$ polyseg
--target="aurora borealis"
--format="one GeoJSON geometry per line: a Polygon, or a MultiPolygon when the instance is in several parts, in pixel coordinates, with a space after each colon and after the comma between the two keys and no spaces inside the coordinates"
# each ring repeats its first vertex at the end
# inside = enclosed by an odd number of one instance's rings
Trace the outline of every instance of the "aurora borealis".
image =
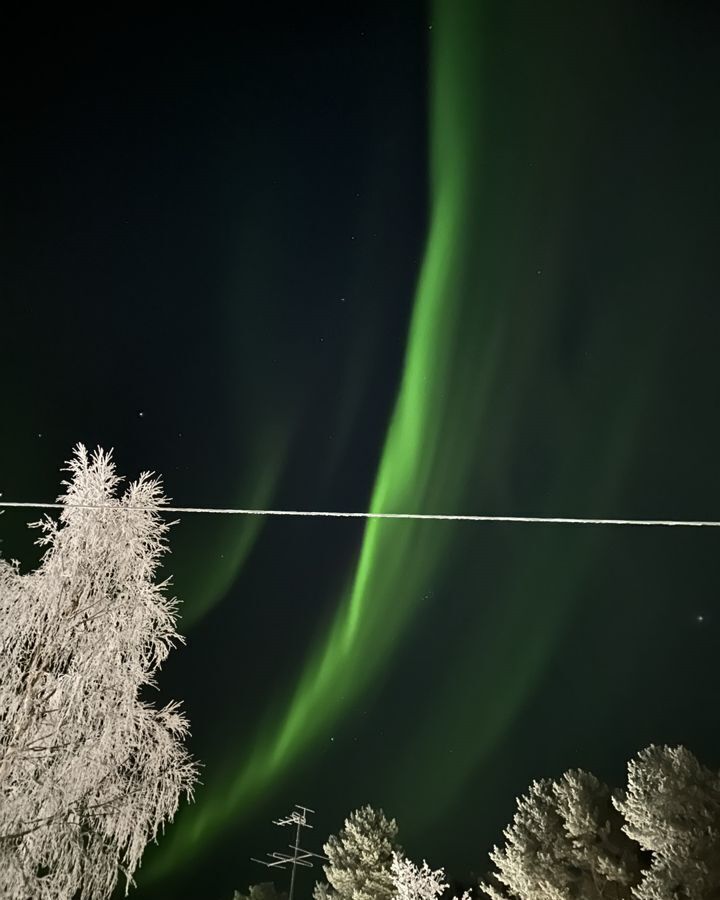
{"type": "MultiPolygon", "coordinates": [[[[719,518],[716,335],[719,129],[708,109],[720,81],[713,46],[717,15],[697,4],[663,3],[654,11],[618,1],[600,8],[442,0],[324,14],[310,10],[278,20],[226,10],[219,18],[90,22],[90,42],[70,20],[17,95],[7,156],[3,328],[14,336],[2,355],[7,429],[0,455],[0,490],[8,500],[54,497],[59,467],[76,441],[113,446],[120,470],[155,469],[177,505],[528,515],[719,518]]],[[[717,539],[715,535],[384,520],[200,520],[175,525],[168,568],[185,611],[180,628],[189,638],[162,672],[161,695],[184,699],[203,772],[197,798],[146,857],[135,897],[226,897],[267,875],[248,861],[279,841],[267,823],[297,801],[317,809],[317,845],[355,805],[370,802],[397,818],[405,849],[460,878],[480,872],[518,793],[533,779],[579,765],[610,778],[638,748],[652,741],[683,741],[711,764],[720,761],[711,708],[716,682],[717,539]]],[[[3,554],[30,564],[35,557],[20,514],[0,517],[3,554]]]]}

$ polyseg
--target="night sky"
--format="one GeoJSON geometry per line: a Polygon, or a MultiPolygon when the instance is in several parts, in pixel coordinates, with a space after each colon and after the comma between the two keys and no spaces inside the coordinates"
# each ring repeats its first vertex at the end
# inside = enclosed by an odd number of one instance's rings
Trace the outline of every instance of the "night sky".
{"type": "MultiPolygon", "coordinates": [[[[0,490],[5,500],[54,500],[74,443],[113,448],[122,475],[154,470],[177,505],[587,517],[720,519],[718,392],[720,181],[720,15],[708,3],[437,0],[249,12],[241,3],[192,15],[39,18],[5,31],[0,192],[0,373],[3,385],[0,490]]],[[[648,743],[684,743],[709,765],[720,767],[717,716],[720,534],[716,530],[185,516],[173,530],[166,569],[183,604],[184,647],[173,653],[161,673],[160,697],[184,700],[204,783],[143,864],[135,897],[224,899],[269,875],[248,859],[289,842],[270,822],[299,802],[317,810],[312,850],[360,804],[378,805],[397,818],[404,849],[463,880],[487,869],[487,854],[529,781],[579,766],[621,784],[626,759],[648,743]]],[[[7,511],[0,519],[3,555],[31,568],[39,558],[27,511],[7,511]]],[[[314,878],[301,871],[297,897],[308,900],[314,878]]]]}

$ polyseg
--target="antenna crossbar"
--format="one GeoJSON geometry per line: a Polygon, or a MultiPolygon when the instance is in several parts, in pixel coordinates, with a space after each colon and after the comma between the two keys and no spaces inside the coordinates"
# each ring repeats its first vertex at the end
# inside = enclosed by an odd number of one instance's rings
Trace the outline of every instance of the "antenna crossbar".
{"type": "Polygon", "coordinates": [[[288,900],[293,900],[296,868],[301,866],[313,869],[313,859],[327,860],[322,854],[315,853],[300,846],[301,829],[314,827],[307,822],[307,814],[315,811],[307,807],[295,804],[295,808],[289,815],[273,820],[273,824],[282,827],[290,825],[296,828],[294,844],[288,844],[289,849],[293,851],[291,855],[284,851],[273,851],[267,854],[269,859],[263,860],[254,858],[250,860],[270,868],[276,868],[285,870],[286,866],[291,865],[291,876],[288,900]]]}

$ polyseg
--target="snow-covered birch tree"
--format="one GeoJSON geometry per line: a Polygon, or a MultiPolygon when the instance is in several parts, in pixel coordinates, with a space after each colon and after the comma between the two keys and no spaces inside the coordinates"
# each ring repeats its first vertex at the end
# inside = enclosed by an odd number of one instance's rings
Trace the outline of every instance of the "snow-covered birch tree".
{"type": "Polygon", "coordinates": [[[182,639],[176,630],[177,602],[166,595],[168,581],[155,581],[169,526],[153,508],[166,503],[159,481],[144,473],[119,496],[115,495],[120,481],[110,455],[99,449],[91,455],[80,444],[66,470],[70,473],[58,502],[66,504],[56,521],[47,516],[35,525],[42,531],[37,543],[46,548],[39,568],[21,575],[18,564],[0,560],[0,896],[13,900],[102,900],[109,897],[122,873],[128,890],[145,848],[175,814],[183,791],[190,798],[197,770],[183,744],[189,725],[175,702],[158,709],[144,697],[171,648],[182,639]]]}
{"type": "MultiPolygon", "coordinates": [[[[450,885],[445,881],[446,875],[443,867],[433,870],[424,859],[420,867],[401,853],[394,852],[391,868],[395,889],[395,900],[438,900],[450,885]]],[[[465,891],[459,900],[471,900],[470,891],[465,891]]]]}
{"type": "Polygon", "coordinates": [[[402,854],[394,852],[391,867],[395,890],[395,900],[437,900],[447,888],[448,884],[445,880],[445,873],[443,867],[436,870],[431,869],[427,862],[423,861],[422,866],[418,866],[402,854]]]}
{"type": "Polygon", "coordinates": [[[330,837],[323,848],[329,862],[323,867],[329,885],[317,883],[314,892],[315,900],[393,900],[395,888],[392,870],[393,851],[400,849],[397,843],[397,825],[394,819],[388,821],[382,810],[376,810],[368,805],[353,812],[346,820],[339,833],[330,837]]]}

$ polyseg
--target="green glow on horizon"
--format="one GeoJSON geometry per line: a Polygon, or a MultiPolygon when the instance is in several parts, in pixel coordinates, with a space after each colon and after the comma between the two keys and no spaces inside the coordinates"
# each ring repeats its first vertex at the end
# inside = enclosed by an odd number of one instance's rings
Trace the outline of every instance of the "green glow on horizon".
{"type": "MultiPolygon", "coordinates": [[[[446,4],[438,3],[432,32],[431,159],[430,229],[411,320],[402,379],[386,439],[371,502],[371,511],[461,511],[464,480],[474,455],[494,365],[495,329],[488,327],[477,352],[475,384],[465,383],[456,363],[457,346],[464,329],[461,313],[464,257],[467,253],[468,187],[474,177],[469,162],[477,159],[477,123],[472,121],[473,110],[458,100],[465,77],[476,67],[477,7],[470,1],[448,13],[446,4]],[[452,449],[453,465],[441,457],[452,449]]],[[[367,524],[355,576],[323,641],[312,656],[284,713],[261,734],[247,762],[219,786],[199,791],[197,806],[177,822],[144,875],[157,877],[186,862],[227,820],[249,811],[256,797],[350,706],[388,662],[404,630],[419,605],[446,546],[448,531],[436,523],[372,520],[367,524]]]]}

